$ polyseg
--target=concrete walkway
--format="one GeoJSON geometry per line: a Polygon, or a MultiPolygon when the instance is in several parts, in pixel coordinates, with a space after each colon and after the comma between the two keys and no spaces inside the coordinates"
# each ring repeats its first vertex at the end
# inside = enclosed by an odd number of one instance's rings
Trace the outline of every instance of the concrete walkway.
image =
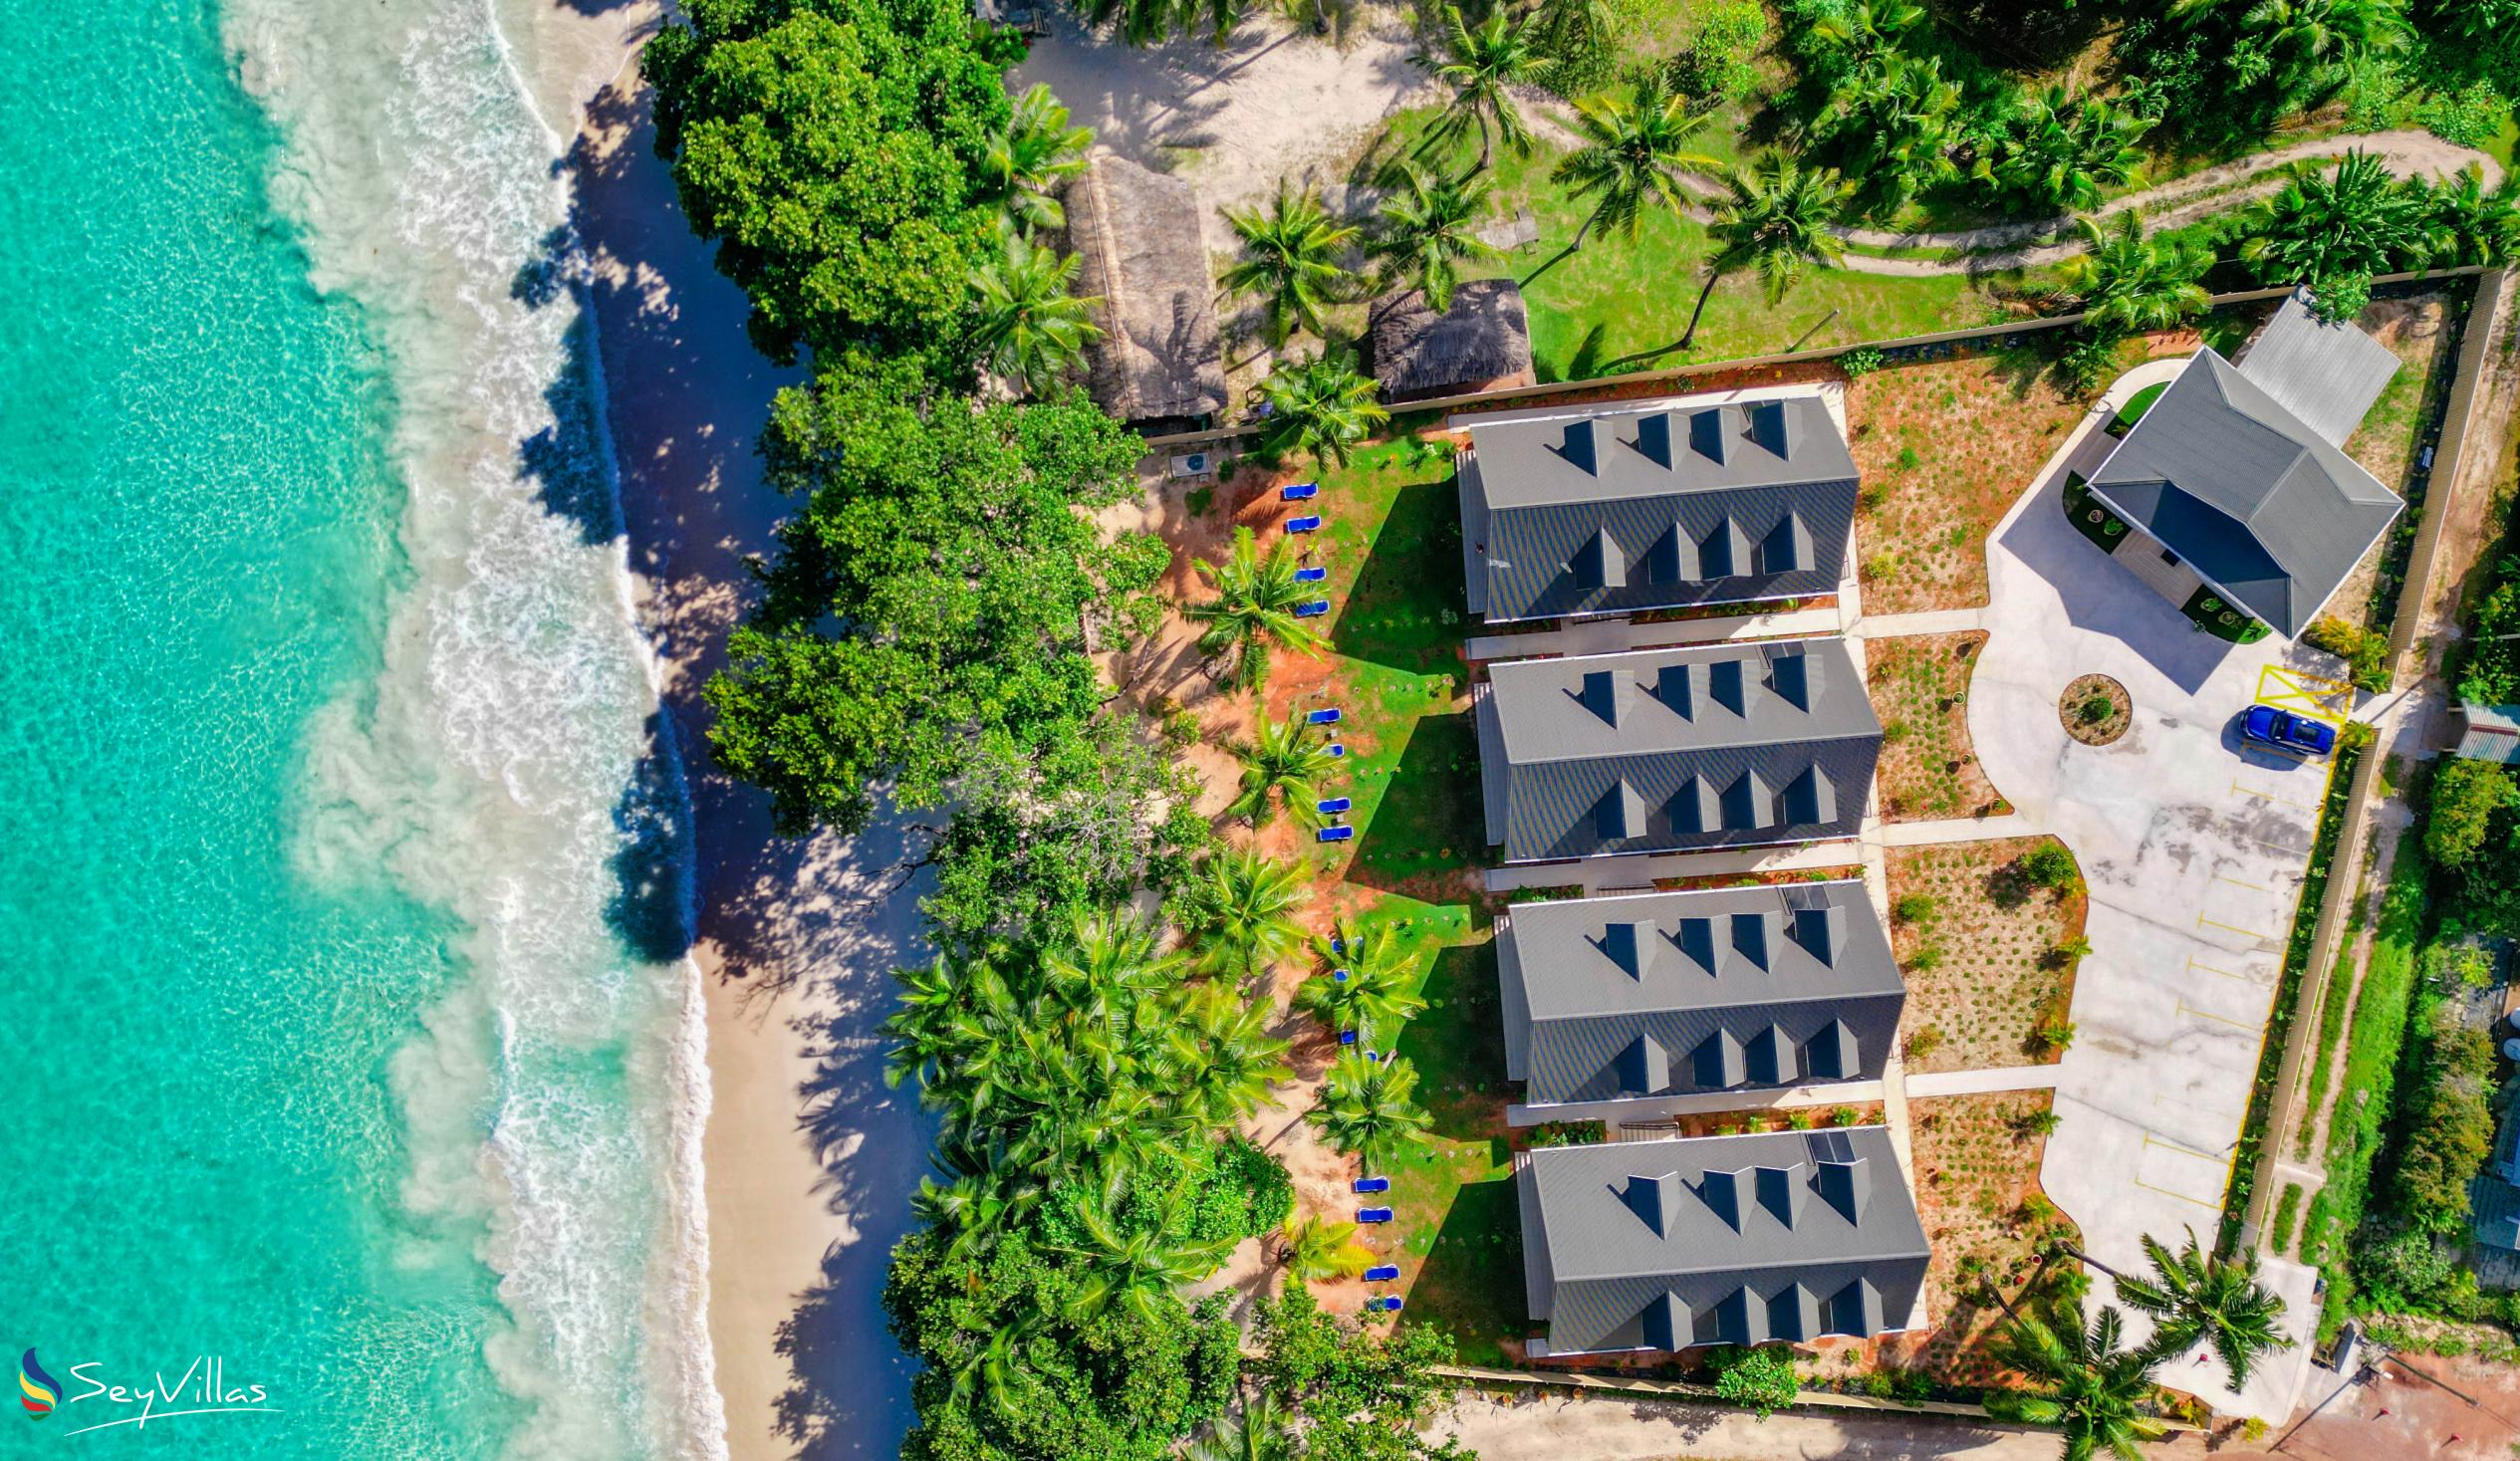
{"type": "MultiPolygon", "coordinates": [[[[2060,837],[2079,858],[2091,898],[2086,933],[2095,951],[2082,962],[2070,1014],[2081,1035],[2058,1069],[2059,1130],[2049,1138],[2041,1177],[2048,1195],[2081,1225],[2087,1251],[2116,1268],[2141,1270],[2145,1234],[2176,1245],[2188,1228],[2212,1235],[2246,1110],[2325,785],[2327,768],[2246,751],[2231,727],[2272,666],[2335,676],[2343,667],[2330,657],[2271,638],[2243,647],[2207,635],[2075,531],[2060,507],[2064,471],[2106,451],[2099,425],[2135,389],[2165,372],[2140,369],[2111,389],[1989,539],[1990,639],[1975,668],[1968,711],[1972,739],[1988,775],[2014,804],[2024,827],[2060,837]],[[2088,671],[2116,676],[2135,701],[2134,728],[2110,747],[2086,747],[2068,738],[2054,709],[2065,684],[2088,671]]],[[[2235,1412],[2281,1419],[2299,1374],[2278,1362],[2235,1412]]],[[[2288,1318],[2306,1328],[2316,1311],[2302,1305],[2288,1318]]]]}
{"type": "Polygon", "coordinates": [[[1598,654],[1647,648],[1837,632],[1840,612],[1832,607],[1777,612],[1741,614],[1642,623],[1622,617],[1587,620],[1548,630],[1475,636],[1466,641],[1465,657],[1473,663],[1540,656],[1598,654]]]}
{"type": "Polygon", "coordinates": [[[1908,847],[1937,846],[2029,836],[2038,830],[2018,813],[1980,818],[1884,823],[1879,830],[1879,840],[1884,847],[1908,847]]]}
{"type": "Polygon", "coordinates": [[[1861,845],[1851,838],[1811,844],[1633,856],[1599,857],[1578,861],[1514,864],[1484,870],[1484,886],[1488,892],[1509,892],[1520,889],[1582,887],[1586,895],[1613,889],[1641,889],[1665,879],[1856,866],[1862,861],[1861,845]]]}
{"type": "Polygon", "coordinates": [[[1901,637],[1977,630],[1987,627],[1985,607],[1967,609],[1932,610],[1865,616],[1854,621],[1848,628],[1849,633],[1868,638],[1901,637]]]}
{"type": "Polygon", "coordinates": [[[1913,1075],[1906,1077],[1906,1094],[1912,1098],[2055,1089],[2059,1082],[2062,1067],[2055,1065],[2008,1067],[1913,1075]]]}

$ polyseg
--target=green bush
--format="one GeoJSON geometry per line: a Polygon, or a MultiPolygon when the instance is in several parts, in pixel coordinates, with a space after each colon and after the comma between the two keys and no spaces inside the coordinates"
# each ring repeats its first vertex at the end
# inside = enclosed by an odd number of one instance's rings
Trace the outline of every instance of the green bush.
{"type": "Polygon", "coordinates": [[[2070,851],[2058,843],[2049,842],[2033,850],[2022,857],[2019,864],[2023,876],[2032,884],[2060,894],[2070,892],[2080,883],[2079,867],[2070,851]]]}
{"type": "Polygon", "coordinates": [[[1528,1134],[1528,1144],[1533,1147],[1547,1147],[1599,1143],[1607,1139],[1607,1124],[1600,1120],[1544,1122],[1531,1128],[1528,1134]]]}
{"type": "Polygon", "coordinates": [[[2347,622],[2332,615],[2320,615],[2303,634],[2304,639],[2315,647],[2337,655],[2348,662],[2351,679],[2358,688],[2377,694],[2390,688],[2387,636],[2347,622]]]}
{"type": "Polygon", "coordinates": [[[1886,366],[1887,361],[1882,351],[1869,347],[1861,347],[1845,353],[1839,357],[1839,364],[1851,380],[1879,370],[1886,366]]]}
{"type": "Polygon", "coordinates": [[[2272,1247],[2279,1254],[2289,1248],[2303,1191],[2301,1183],[2287,1183],[2279,1199],[2272,1223],[2272,1247]]]}
{"type": "Polygon", "coordinates": [[[1765,1346],[1753,1349],[1720,1348],[1709,1360],[1716,1373],[1715,1390],[1720,1399],[1750,1409],[1763,1418],[1792,1404],[1800,1386],[1790,1352],[1782,1347],[1765,1346]]]}
{"type": "Polygon", "coordinates": [[[1933,896],[1920,892],[1904,894],[1894,901],[1892,910],[1894,919],[1902,923],[1921,924],[1931,922],[1938,914],[1938,902],[1933,896]]]}
{"type": "Polygon", "coordinates": [[[1756,91],[1760,77],[1752,61],[1767,42],[1768,30],[1765,9],[1749,0],[1719,0],[1709,8],[1690,44],[1671,61],[1666,74],[1674,89],[1702,106],[1744,102],[1756,91]]]}
{"type": "Polygon", "coordinates": [[[2455,758],[2443,760],[2434,773],[2428,800],[2428,814],[2424,827],[2425,853],[2437,865],[2454,869],[2467,863],[2481,848],[2494,815],[2520,803],[2520,790],[2505,767],[2493,762],[2455,758]]]}
{"type": "Polygon", "coordinates": [[[2511,106],[2488,82],[2475,81],[2455,93],[2436,94],[2422,103],[2415,111],[2415,121],[2438,136],[2459,146],[2482,147],[2494,137],[2511,118],[2511,106]]]}

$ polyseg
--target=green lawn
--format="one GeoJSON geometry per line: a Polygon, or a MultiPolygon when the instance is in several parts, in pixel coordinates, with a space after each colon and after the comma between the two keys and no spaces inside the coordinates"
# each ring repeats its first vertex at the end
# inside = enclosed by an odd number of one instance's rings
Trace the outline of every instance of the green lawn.
{"type": "MultiPolygon", "coordinates": [[[[1491,175],[1499,217],[1528,205],[1539,228],[1539,239],[1479,272],[1525,278],[1535,363],[1542,380],[1564,379],[1586,333],[1598,323],[1606,328],[1594,359],[1604,365],[1628,354],[1656,350],[1676,342],[1685,328],[1711,247],[1703,226],[1665,210],[1649,212],[1636,240],[1596,229],[1583,250],[1543,269],[1576,235],[1590,209],[1548,176],[1566,149],[1545,137],[1527,159],[1499,150],[1491,175]]],[[[1896,277],[1828,270],[1814,273],[1772,310],[1754,278],[1727,278],[1712,295],[1690,352],[1661,356],[1648,364],[1661,366],[1779,353],[1800,342],[1806,348],[1899,337],[1973,325],[1985,317],[1989,298],[1964,276],[1896,277]]],[[[1706,150],[1724,162],[1742,159],[1736,131],[1718,122],[1703,133],[1706,150]]],[[[1412,146],[1434,112],[1426,108],[1394,118],[1392,148],[1412,146]]],[[[1457,172],[1475,161],[1475,139],[1443,158],[1457,172]]]]}
{"type": "Polygon", "coordinates": [[[1477,802],[1478,764],[1459,649],[1467,628],[1451,453],[1402,438],[1361,450],[1348,466],[1321,469],[1325,587],[1336,608],[1331,627],[1332,676],[1351,753],[1342,786],[1355,800],[1359,839],[1344,848],[1313,848],[1318,870],[1336,881],[1327,893],[1345,925],[1392,927],[1416,953],[1427,1010],[1399,1035],[1395,1048],[1419,1071],[1422,1100],[1435,1120],[1434,1139],[1391,1172],[1397,1221],[1378,1245],[1401,1266],[1409,1305],[1402,1322],[1436,1324],[1455,1336],[1465,1359],[1494,1363],[1525,1327],[1518,1227],[1500,1115],[1506,1092],[1489,917],[1469,875],[1488,859],[1477,802]]]}
{"type": "Polygon", "coordinates": [[[2361,1223],[2374,1163],[2392,1107],[2416,981],[2417,955],[2428,926],[2427,891],[2430,872],[2416,839],[2401,838],[2373,938],[2372,951],[2358,994],[2325,1156],[2328,1182],[2312,1201],[2298,1250],[2306,1261],[2318,1261],[2328,1272],[2328,1298],[2321,1328],[2323,1338],[2341,1321],[2352,1294],[2345,1243],[2326,1240],[2351,1234],[2361,1223]]]}

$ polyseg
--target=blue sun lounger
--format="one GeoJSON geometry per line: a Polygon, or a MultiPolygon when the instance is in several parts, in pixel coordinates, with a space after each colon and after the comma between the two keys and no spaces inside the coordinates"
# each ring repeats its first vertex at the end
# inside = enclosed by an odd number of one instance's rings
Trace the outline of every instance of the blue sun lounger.
{"type": "Polygon", "coordinates": [[[1368,1269],[1363,1276],[1368,1282],[1387,1282],[1396,1281],[1399,1276],[1399,1268],[1395,1265],[1380,1265],[1368,1269]]]}
{"type": "Polygon", "coordinates": [[[1320,814],[1329,815],[1345,813],[1351,810],[1352,803],[1350,798],[1341,797],[1318,801],[1317,810],[1320,814]]]}
{"type": "Polygon", "coordinates": [[[1310,533],[1319,530],[1323,524],[1323,518],[1318,514],[1303,516],[1291,519],[1285,525],[1285,530],[1292,534],[1310,533]]]}
{"type": "Polygon", "coordinates": [[[1338,1037],[1339,1043],[1343,1046],[1352,1046],[1358,1041],[1360,1032],[1351,1029],[1340,1031],[1338,1037]]]}
{"type": "Polygon", "coordinates": [[[1322,844],[1345,842],[1355,839],[1356,829],[1352,824],[1322,828],[1317,834],[1317,842],[1322,844]]]}
{"type": "Polygon", "coordinates": [[[1386,1176],[1365,1176],[1353,1180],[1353,1191],[1359,1194],[1371,1194],[1387,1192],[1391,1180],[1386,1176]]]}
{"type": "Polygon", "coordinates": [[[1331,941],[1332,948],[1335,955],[1344,955],[1347,951],[1344,935],[1334,932],[1331,941]]]}
{"type": "Polygon", "coordinates": [[[1307,714],[1306,721],[1307,725],[1324,725],[1338,723],[1342,717],[1342,711],[1335,706],[1312,711],[1307,714]]]}
{"type": "Polygon", "coordinates": [[[1370,1224],[1386,1223],[1393,1220],[1393,1210],[1388,1207],[1365,1207],[1359,1209],[1357,1221],[1361,1224],[1370,1224]]]}
{"type": "Polygon", "coordinates": [[[1366,1308],[1368,1312],[1397,1313],[1403,1306],[1403,1300],[1397,1296],[1381,1296],[1369,1299],[1366,1308]]]}
{"type": "Polygon", "coordinates": [[[1333,741],[1326,746],[1327,754],[1335,758],[1343,758],[1347,753],[1346,748],[1343,743],[1333,741]]]}
{"type": "Polygon", "coordinates": [[[1327,578],[1327,567],[1314,566],[1299,568],[1294,575],[1295,581],[1301,583],[1321,582],[1327,578]]]}
{"type": "Polygon", "coordinates": [[[1281,490],[1281,500],[1291,502],[1313,499],[1319,492],[1318,482],[1307,482],[1285,485],[1281,490]]]}
{"type": "Polygon", "coordinates": [[[1325,600],[1300,604],[1293,610],[1296,617],[1308,617],[1321,616],[1327,613],[1331,608],[1330,602],[1325,600]]]}

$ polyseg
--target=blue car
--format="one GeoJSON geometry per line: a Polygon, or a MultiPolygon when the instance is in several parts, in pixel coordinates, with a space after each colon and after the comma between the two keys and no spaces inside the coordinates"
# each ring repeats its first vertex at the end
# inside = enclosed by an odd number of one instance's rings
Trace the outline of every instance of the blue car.
{"type": "Polygon", "coordinates": [[[2293,754],[2311,757],[2326,757],[2335,749],[2336,729],[2323,722],[2299,716],[2265,705],[2255,705],[2248,710],[2241,724],[2241,734],[2245,739],[2293,754]]]}

